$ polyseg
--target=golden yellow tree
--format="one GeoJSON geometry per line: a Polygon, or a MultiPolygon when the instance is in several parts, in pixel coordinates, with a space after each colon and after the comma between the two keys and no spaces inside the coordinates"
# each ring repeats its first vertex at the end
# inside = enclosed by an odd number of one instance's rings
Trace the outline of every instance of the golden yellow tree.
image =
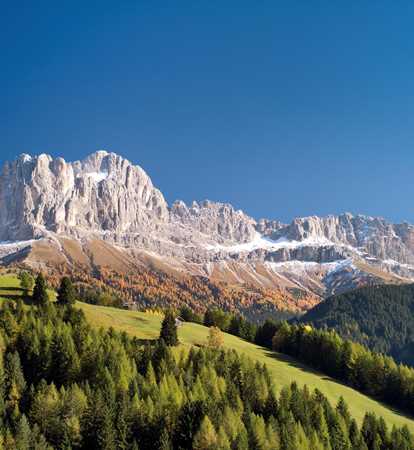
{"type": "Polygon", "coordinates": [[[218,348],[222,347],[224,343],[224,337],[222,332],[218,327],[212,326],[209,329],[209,334],[207,338],[207,344],[209,347],[218,348]]]}

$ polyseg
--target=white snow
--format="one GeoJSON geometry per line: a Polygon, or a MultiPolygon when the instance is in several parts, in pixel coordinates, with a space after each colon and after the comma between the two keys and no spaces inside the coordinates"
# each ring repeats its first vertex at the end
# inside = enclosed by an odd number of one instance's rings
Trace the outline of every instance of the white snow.
{"type": "Polygon", "coordinates": [[[308,269],[315,269],[321,265],[315,262],[305,261],[293,260],[291,261],[277,262],[265,261],[265,266],[271,269],[276,272],[282,269],[294,272],[298,272],[298,271],[302,272],[308,269]]]}
{"type": "MultiPolygon", "coordinates": [[[[330,275],[344,269],[349,268],[355,269],[352,258],[348,258],[346,259],[337,261],[329,263],[325,263],[325,267],[328,267],[328,271],[327,275],[330,275]]],[[[321,265],[324,266],[324,264],[321,265]]]]}
{"type": "Polygon", "coordinates": [[[108,172],[88,172],[90,173],[86,173],[85,176],[92,178],[94,182],[98,183],[108,178],[108,172]]]}
{"type": "Polygon", "coordinates": [[[324,263],[320,263],[309,261],[303,261],[295,260],[283,262],[272,262],[266,261],[265,266],[272,270],[276,272],[283,271],[283,270],[295,273],[302,273],[308,270],[323,269],[327,269],[327,275],[330,275],[348,267],[352,268],[353,266],[352,258],[346,258],[348,259],[337,260],[332,262],[324,263]]]}
{"type": "Polygon", "coordinates": [[[17,246],[28,245],[34,242],[35,241],[33,238],[32,240],[18,241],[0,241],[0,247],[13,247],[17,246]]]}
{"type": "Polygon", "coordinates": [[[32,157],[28,154],[22,154],[22,158],[23,162],[30,162],[32,159],[32,157]]]}
{"type": "Polygon", "coordinates": [[[414,266],[409,264],[400,263],[397,261],[392,259],[388,259],[382,261],[383,264],[393,266],[397,266],[399,267],[413,270],[414,268],[414,266]]]}
{"type": "Polygon", "coordinates": [[[275,251],[282,248],[287,248],[292,249],[307,246],[311,246],[334,245],[334,243],[325,238],[317,237],[311,237],[307,238],[302,241],[289,240],[285,238],[281,238],[276,241],[274,241],[257,233],[254,239],[250,242],[227,246],[221,244],[209,245],[205,246],[207,250],[218,251],[216,252],[223,251],[231,253],[250,252],[259,249],[271,250],[275,251]]]}

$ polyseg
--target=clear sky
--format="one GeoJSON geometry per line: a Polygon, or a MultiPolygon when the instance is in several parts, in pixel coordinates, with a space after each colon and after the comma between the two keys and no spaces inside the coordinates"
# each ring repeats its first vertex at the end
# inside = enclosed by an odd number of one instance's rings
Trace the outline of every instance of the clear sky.
{"type": "Polygon", "coordinates": [[[414,2],[404,1],[357,1],[353,2],[311,1],[195,1],[1,2],[0,25],[0,163],[23,152],[34,154],[46,152],[70,160],[79,159],[96,150],[105,149],[119,153],[145,169],[170,202],[176,199],[228,201],[257,218],[266,217],[289,221],[295,216],[349,212],[383,216],[393,221],[414,221],[414,2]]]}

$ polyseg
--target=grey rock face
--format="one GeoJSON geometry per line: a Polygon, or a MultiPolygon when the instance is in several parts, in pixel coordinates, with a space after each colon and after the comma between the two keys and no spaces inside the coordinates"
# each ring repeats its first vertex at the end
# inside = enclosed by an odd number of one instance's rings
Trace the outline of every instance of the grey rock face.
{"type": "MultiPolygon", "coordinates": [[[[96,237],[127,248],[148,250],[156,254],[203,266],[222,261],[235,261],[249,265],[259,262],[277,267],[277,263],[291,262],[326,264],[347,259],[357,260],[402,277],[414,278],[414,227],[409,224],[391,224],[380,218],[343,214],[338,216],[297,218],[287,225],[275,220],[262,219],[258,222],[230,205],[208,201],[188,205],[178,200],[169,208],[161,192],[155,188],[144,170],[114,153],[99,151],[81,161],[69,162],[43,154],[36,157],[22,155],[13,162],[4,165],[0,178],[0,241],[24,241],[41,237],[70,236],[81,240],[96,237]]],[[[8,252],[5,246],[1,252],[8,252]]]]}
{"type": "Polygon", "coordinates": [[[319,217],[315,216],[295,219],[292,223],[280,229],[274,234],[275,238],[285,237],[292,240],[300,241],[308,239],[325,239],[333,244],[337,244],[353,248],[362,255],[383,260],[391,259],[403,264],[414,264],[414,226],[407,224],[396,225],[388,223],[383,219],[360,215],[356,216],[347,213],[337,216],[319,217]]]}
{"type": "Polygon", "coordinates": [[[255,221],[239,210],[237,212],[230,204],[217,203],[206,200],[200,203],[194,202],[189,208],[183,201],[176,201],[171,208],[171,220],[180,223],[201,233],[219,242],[229,241],[242,243],[251,241],[254,237],[256,233],[255,226],[255,221]]]}
{"type": "Polygon", "coordinates": [[[169,214],[167,205],[162,195],[152,184],[151,180],[141,168],[134,166],[116,154],[100,151],[91,155],[83,161],[68,164],[61,158],[54,159],[43,154],[33,158],[24,154],[14,162],[5,164],[0,180],[0,205],[3,212],[0,217],[0,240],[21,240],[41,236],[48,232],[65,233],[77,235],[89,232],[102,232],[109,231],[114,233],[133,232],[145,227],[152,228],[159,222],[168,222],[169,214]]]}
{"type": "Polygon", "coordinates": [[[256,225],[256,229],[259,233],[272,239],[277,239],[278,233],[278,231],[286,227],[286,225],[281,222],[276,220],[260,219],[256,225]]]}

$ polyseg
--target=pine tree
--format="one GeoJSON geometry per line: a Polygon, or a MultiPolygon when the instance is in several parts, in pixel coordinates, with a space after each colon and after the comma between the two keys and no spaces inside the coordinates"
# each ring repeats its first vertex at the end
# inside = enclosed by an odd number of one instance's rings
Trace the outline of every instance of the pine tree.
{"type": "Polygon", "coordinates": [[[345,421],[341,416],[333,415],[333,420],[329,427],[330,439],[332,450],[351,450],[351,444],[347,435],[345,421]]]}
{"type": "Polygon", "coordinates": [[[192,401],[185,404],[182,409],[178,418],[174,439],[175,445],[179,448],[190,448],[195,434],[199,428],[205,412],[205,408],[203,402],[199,401],[192,401]]]}
{"type": "Polygon", "coordinates": [[[267,444],[267,439],[266,428],[265,423],[263,417],[251,413],[249,418],[249,422],[248,426],[250,437],[250,448],[256,450],[265,449],[267,444]]]}
{"type": "Polygon", "coordinates": [[[31,432],[29,424],[27,419],[25,415],[23,414],[20,419],[17,425],[16,430],[15,445],[16,443],[16,450],[29,450],[31,442],[31,432]]]}
{"type": "Polygon", "coordinates": [[[167,346],[177,346],[179,342],[178,340],[177,329],[174,316],[172,311],[168,310],[165,315],[164,319],[162,323],[160,334],[160,338],[164,341],[167,346]]]}
{"type": "Polygon", "coordinates": [[[336,407],[336,410],[343,418],[344,419],[347,426],[349,428],[351,420],[350,414],[348,408],[348,407],[343,397],[341,396],[336,407]]]}
{"type": "Polygon", "coordinates": [[[298,444],[298,449],[305,450],[314,450],[313,448],[311,449],[309,441],[306,435],[300,422],[299,422],[296,427],[296,431],[298,444]]]}
{"type": "Polygon", "coordinates": [[[193,450],[213,450],[217,449],[217,440],[218,438],[215,429],[208,416],[205,416],[202,421],[200,427],[195,436],[193,442],[193,450]]]}
{"type": "Polygon", "coordinates": [[[170,435],[167,430],[167,429],[164,425],[161,430],[159,435],[157,449],[160,450],[172,450],[170,435]]]}
{"type": "Polygon", "coordinates": [[[349,381],[349,376],[352,371],[352,367],[353,361],[352,363],[353,354],[352,345],[350,341],[347,340],[343,342],[341,350],[340,374],[339,374],[341,379],[347,382],[349,381]]]}
{"type": "Polygon", "coordinates": [[[291,333],[291,329],[287,323],[288,322],[282,322],[272,339],[272,349],[276,351],[286,351],[286,346],[288,343],[291,333]]]}
{"type": "Polygon", "coordinates": [[[278,402],[273,390],[270,390],[269,394],[266,400],[264,409],[263,414],[266,420],[267,420],[272,416],[277,417],[278,413],[278,402]]]}
{"type": "Polygon", "coordinates": [[[67,327],[58,327],[55,332],[51,345],[51,371],[58,386],[67,383],[74,382],[79,371],[79,358],[70,331],[67,327]]]}
{"type": "Polygon", "coordinates": [[[47,288],[46,281],[42,273],[39,273],[36,279],[35,284],[33,291],[32,299],[33,303],[39,306],[43,306],[47,304],[49,301],[49,297],[47,292],[47,288]]]}
{"type": "Polygon", "coordinates": [[[117,399],[118,406],[115,419],[116,435],[116,442],[118,450],[126,450],[128,447],[128,433],[129,429],[127,419],[127,398],[125,392],[121,391],[117,399]]]}
{"type": "Polygon", "coordinates": [[[219,429],[218,433],[217,444],[217,449],[224,450],[231,450],[230,442],[223,427],[221,426],[219,429]]]}
{"type": "Polygon", "coordinates": [[[115,433],[113,421],[111,412],[109,407],[106,403],[100,415],[100,425],[98,433],[98,440],[101,450],[113,450],[116,448],[115,441],[115,433]]]}
{"type": "Polygon", "coordinates": [[[57,295],[57,303],[61,305],[71,305],[75,303],[75,291],[71,281],[69,277],[63,277],[60,284],[57,295]]]}
{"type": "Polygon", "coordinates": [[[6,370],[6,381],[5,385],[6,389],[7,408],[10,412],[14,410],[19,407],[19,402],[24,392],[26,387],[26,383],[21,364],[19,353],[15,352],[13,353],[8,353],[6,357],[6,362],[5,366],[6,370]]]}

